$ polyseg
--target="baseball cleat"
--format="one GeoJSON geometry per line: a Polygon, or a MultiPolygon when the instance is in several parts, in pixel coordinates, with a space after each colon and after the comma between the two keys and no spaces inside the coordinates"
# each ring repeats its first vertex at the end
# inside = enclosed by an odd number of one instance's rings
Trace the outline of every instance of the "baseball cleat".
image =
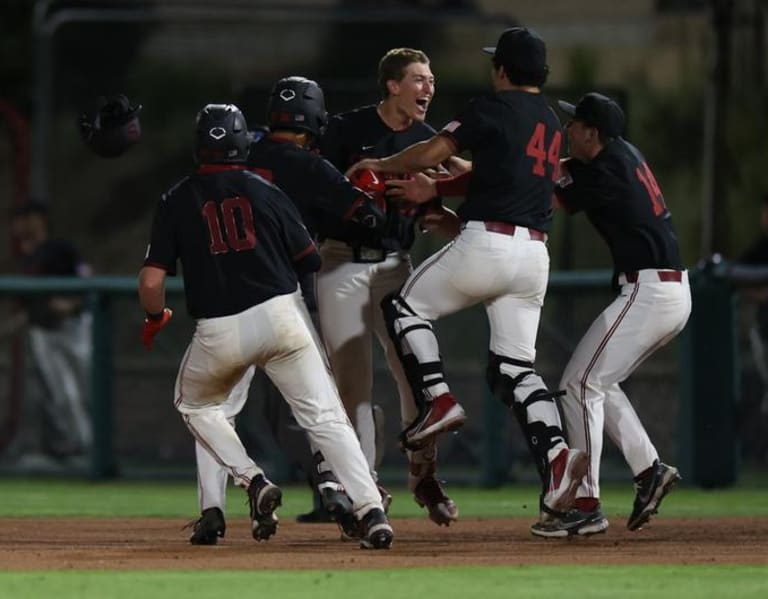
{"type": "Polygon", "coordinates": [[[443,525],[448,526],[453,522],[458,520],[459,511],[454,501],[449,498],[445,493],[440,482],[434,476],[430,475],[423,478],[416,486],[413,492],[415,502],[421,507],[427,507],[429,514],[429,518],[438,525],[443,525]]]}
{"type": "Polygon", "coordinates": [[[411,450],[417,450],[423,448],[432,438],[441,433],[455,431],[466,423],[466,415],[464,410],[451,393],[445,393],[430,401],[428,407],[401,435],[401,440],[404,447],[411,450]]]}
{"type": "Polygon", "coordinates": [[[338,481],[328,481],[318,484],[318,490],[321,496],[322,504],[324,508],[331,517],[334,522],[339,515],[347,512],[351,512],[353,508],[351,499],[347,495],[343,486],[338,481]]]}
{"type": "Polygon", "coordinates": [[[543,498],[543,502],[548,511],[559,512],[565,512],[569,511],[575,500],[577,490],[587,472],[589,463],[588,455],[582,450],[565,448],[549,464],[549,485],[543,498]]]}
{"type": "Polygon", "coordinates": [[[274,511],[281,505],[282,493],[280,489],[261,474],[252,479],[247,491],[249,500],[251,521],[252,521],[252,537],[258,541],[267,540],[276,533],[278,526],[278,518],[274,511]]]}
{"type": "Polygon", "coordinates": [[[632,512],[627,523],[627,528],[632,531],[638,530],[649,521],[651,517],[657,513],[662,500],[681,478],[676,467],[667,465],[656,460],[648,470],[634,479],[636,494],[632,512]]]}
{"type": "Polygon", "coordinates": [[[203,510],[200,519],[186,526],[192,526],[193,532],[190,538],[191,545],[216,545],[219,538],[224,538],[226,530],[226,523],[222,511],[217,506],[203,510]]]}
{"type": "Polygon", "coordinates": [[[565,538],[575,536],[589,536],[605,532],[609,525],[599,506],[590,512],[585,512],[574,508],[559,516],[545,515],[541,520],[530,527],[531,533],[536,536],[547,538],[565,538]]]}
{"type": "Polygon", "coordinates": [[[360,539],[360,547],[364,549],[390,549],[394,538],[393,530],[385,513],[380,508],[373,508],[365,514],[360,522],[362,531],[362,535],[360,539]]]}

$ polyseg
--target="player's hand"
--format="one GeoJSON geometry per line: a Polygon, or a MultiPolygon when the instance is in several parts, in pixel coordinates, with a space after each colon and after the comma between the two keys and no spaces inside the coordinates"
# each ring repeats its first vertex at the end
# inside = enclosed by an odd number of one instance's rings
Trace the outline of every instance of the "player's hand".
{"type": "Polygon", "coordinates": [[[434,179],[422,173],[414,173],[407,179],[393,179],[384,181],[388,188],[386,196],[399,199],[415,203],[425,203],[437,197],[436,185],[434,179]]]}
{"type": "Polygon", "coordinates": [[[571,159],[569,158],[564,158],[559,161],[554,178],[558,187],[565,187],[573,182],[569,166],[571,159]]]}
{"type": "Polygon", "coordinates": [[[361,160],[351,166],[345,173],[348,178],[351,178],[354,172],[360,170],[371,170],[377,172],[383,170],[382,161],[378,159],[372,158],[368,158],[361,160]]]}
{"type": "Polygon", "coordinates": [[[160,330],[166,326],[172,317],[172,310],[166,307],[155,319],[149,315],[145,316],[142,334],[142,343],[147,350],[151,350],[153,345],[153,340],[160,330]]]}

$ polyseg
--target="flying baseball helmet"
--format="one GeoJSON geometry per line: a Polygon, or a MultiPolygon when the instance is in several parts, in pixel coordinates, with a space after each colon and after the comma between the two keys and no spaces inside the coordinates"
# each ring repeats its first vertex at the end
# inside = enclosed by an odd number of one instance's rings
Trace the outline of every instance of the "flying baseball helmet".
{"type": "Polygon", "coordinates": [[[244,116],[237,106],[230,104],[208,104],[197,114],[194,150],[194,157],[197,164],[207,163],[216,164],[225,163],[240,163],[246,160],[250,141],[247,129],[247,124],[244,116]]]}
{"type": "Polygon", "coordinates": [[[100,99],[100,107],[94,112],[81,114],[79,121],[79,127],[82,139],[96,155],[108,158],[120,156],[130,147],[139,141],[141,134],[141,129],[138,115],[141,110],[141,105],[131,105],[130,100],[123,94],[100,99]]]}
{"type": "Polygon", "coordinates": [[[267,109],[267,122],[274,129],[293,129],[307,131],[317,137],[321,135],[327,123],[327,116],[323,91],[315,81],[299,76],[291,76],[280,80],[274,85],[269,98],[267,109]]]}

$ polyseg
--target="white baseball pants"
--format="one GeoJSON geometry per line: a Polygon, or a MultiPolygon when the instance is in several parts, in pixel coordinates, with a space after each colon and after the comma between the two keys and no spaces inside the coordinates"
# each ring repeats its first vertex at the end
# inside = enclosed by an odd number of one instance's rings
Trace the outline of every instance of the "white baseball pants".
{"type": "Polygon", "coordinates": [[[640,270],[629,283],[625,274],[618,279],[621,286],[619,295],[595,320],[579,343],[565,369],[560,385],[568,393],[561,399],[570,445],[590,454],[590,466],[576,497],[600,497],[599,479],[604,430],[622,452],[634,476],[651,466],[658,454],[632,405],[620,386],[645,359],[676,336],[685,326],[691,311],[691,297],[687,272],[680,273],[679,280],[661,280],[659,274],[674,271],[640,270]]]}
{"type": "Polygon", "coordinates": [[[322,351],[318,345],[300,291],[287,295],[278,296],[235,315],[198,320],[195,332],[181,363],[176,383],[174,403],[194,437],[217,461],[228,469],[238,485],[248,487],[252,478],[264,472],[249,458],[222,408],[235,386],[251,365],[263,368],[288,403],[299,425],[306,430],[313,446],[321,451],[352,499],[358,517],[374,507],[381,508],[381,499],[355,435],[343,408],[322,351]]]}
{"type": "MultiPolygon", "coordinates": [[[[529,229],[517,226],[513,235],[489,231],[481,220],[465,222],[458,238],[428,258],[416,269],[403,286],[400,295],[421,321],[432,321],[479,303],[484,303],[490,326],[490,350],[499,356],[534,363],[536,355],[535,346],[541,311],[547,287],[549,270],[549,256],[546,244],[531,237],[529,229]]],[[[534,402],[527,409],[528,422],[540,421],[549,427],[561,427],[560,418],[553,402],[534,402]]],[[[434,334],[413,335],[412,348],[420,363],[439,361],[439,350],[435,345],[434,334]]],[[[440,382],[430,388],[433,397],[448,391],[447,383],[440,382]]],[[[553,459],[566,445],[559,441],[548,450],[549,460],[553,459]]],[[[501,363],[500,372],[512,377],[521,369],[501,363]]],[[[529,378],[531,388],[544,385],[538,376],[529,378]]]]}

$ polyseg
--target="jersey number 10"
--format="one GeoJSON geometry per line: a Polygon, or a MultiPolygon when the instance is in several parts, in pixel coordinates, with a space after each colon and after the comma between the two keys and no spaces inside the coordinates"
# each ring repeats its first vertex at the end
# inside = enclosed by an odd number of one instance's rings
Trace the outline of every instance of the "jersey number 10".
{"type": "Polygon", "coordinates": [[[546,176],[545,160],[552,166],[551,176],[553,180],[556,178],[559,164],[562,134],[559,130],[556,131],[547,150],[545,146],[545,137],[546,127],[544,123],[537,123],[534,131],[526,147],[526,154],[535,159],[533,167],[533,174],[543,177],[546,176]]]}
{"type": "Polygon", "coordinates": [[[230,251],[242,251],[252,249],[257,245],[252,209],[249,201],[245,198],[238,196],[237,197],[224,199],[220,205],[213,201],[208,201],[204,204],[202,212],[207,224],[210,240],[209,249],[212,254],[221,254],[230,251]],[[221,224],[222,219],[224,224],[223,232],[221,224]],[[237,211],[239,219],[234,218],[237,211]]]}

